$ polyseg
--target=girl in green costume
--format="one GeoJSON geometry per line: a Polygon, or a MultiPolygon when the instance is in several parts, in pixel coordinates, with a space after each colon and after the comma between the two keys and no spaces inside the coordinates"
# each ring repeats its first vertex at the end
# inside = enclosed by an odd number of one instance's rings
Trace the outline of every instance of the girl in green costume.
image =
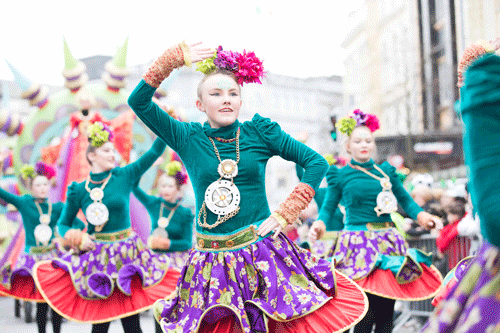
{"type": "MultiPolygon", "coordinates": [[[[25,235],[25,248],[13,268],[11,262],[7,262],[0,270],[0,293],[18,299],[37,302],[36,320],[39,333],[45,333],[49,307],[36,287],[33,278],[33,268],[36,263],[45,260],[50,260],[64,254],[63,242],[57,231],[56,226],[57,221],[60,216],[64,206],[62,202],[52,203],[48,198],[51,180],[55,175],[55,169],[51,166],[39,161],[35,166],[25,165],[22,169],[22,174],[31,193],[21,196],[9,193],[0,187],[0,198],[15,206],[22,216],[25,235]]],[[[52,311],[51,319],[54,333],[59,333],[61,329],[61,317],[57,312],[52,311]]],[[[74,223],[83,229],[84,225],[79,219],[75,219],[74,223]]]]}
{"type": "Polygon", "coordinates": [[[172,292],[179,274],[178,270],[169,268],[169,259],[148,249],[131,229],[129,202],[132,189],[140,178],[163,152],[166,146],[162,139],[156,139],[152,147],[136,161],[123,167],[116,166],[113,133],[109,127],[101,122],[95,122],[87,128],[90,144],[85,157],[91,165],[91,171],[86,180],[80,183],[73,182],[67,189],[67,203],[58,222],[59,231],[74,251],[49,263],[40,263],[36,270],[36,282],[44,297],[56,311],[71,320],[92,323],[92,333],[108,332],[111,319],[120,319],[125,332],[141,332],[138,313],[150,308],[155,300],[172,292]],[[88,222],[87,230],[83,231],[71,222],[81,208],[88,222]]]}
{"type": "MultiPolygon", "coordinates": [[[[182,164],[177,161],[172,161],[167,164],[165,168],[166,172],[161,175],[158,180],[158,193],[159,197],[149,195],[142,190],[138,185],[134,187],[133,192],[136,197],[146,208],[150,216],[152,225],[151,234],[148,240],[148,246],[156,252],[164,254],[170,258],[171,262],[171,267],[182,269],[188,259],[189,251],[192,247],[193,229],[194,216],[189,208],[179,205],[183,190],[183,186],[187,184],[187,175],[182,169],[182,164]]],[[[161,328],[155,319],[155,328],[157,333],[162,333],[161,328]]]]}
{"type": "Polygon", "coordinates": [[[327,170],[328,164],[320,155],[282,131],[278,124],[257,114],[249,121],[239,123],[238,116],[242,104],[240,84],[254,82],[261,83],[263,72],[262,62],[251,52],[224,51],[221,46],[215,51],[181,43],[167,50],[153,63],[129,98],[129,104],[143,122],[160,137],[180,156],[190,176],[196,199],[196,247],[191,251],[187,265],[183,269],[174,296],[158,301],[155,307],[155,316],[164,332],[315,332],[346,330],[362,317],[366,308],[365,297],[353,282],[332,270],[330,263],[297,246],[281,233],[282,229],[296,220],[300,212],[308,205],[327,170]],[[205,75],[198,87],[197,109],[206,114],[208,120],[204,124],[179,122],[171,117],[151,101],[156,89],[172,70],[199,61],[198,67],[205,75]],[[277,155],[296,163],[305,169],[304,176],[288,199],[272,215],[268,205],[265,188],[265,172],[267,161],[277,155]]]}
{"type": "Polygon", "coordinates": [[[441,275],[431,264],[431,256],[408,247],[402,236],[394,227],[389,214],[396,211],[398,202],[409,215],[426,229],[442,224],[438,218],[423,211],[413,200],[403,187],[394,168],[386,162],[378,166],[371,158],[375,147],[373,132],[379,128],[377,117],[356,109],[351,116],[340,120],[337,125],[342,133],[349,135],[346,147],[352,158],[349,164],[341,169],[331,169],[327,177],[328,185],[326,197],[320,211],[318,221],[314,222],[309,235],[312,242],[317,241],[326,230],[325,222],[330,220],[341,200],[346,208],[346,216],[344,228],[334,241],[328,256],[335,258],[336,268],[357,282],[368,295],[370,306],[368,313],[354,329],[356,333],[371,332],[374,324],[376,333],[391,332],[395,299],[416,300],[430,298],[436,294],[441,284],[441,275]]]}

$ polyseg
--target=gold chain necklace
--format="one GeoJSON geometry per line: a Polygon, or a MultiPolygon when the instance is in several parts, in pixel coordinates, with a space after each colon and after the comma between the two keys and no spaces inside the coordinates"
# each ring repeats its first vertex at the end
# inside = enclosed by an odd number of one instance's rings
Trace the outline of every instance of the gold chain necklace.
{"type": "Polygon", "coordinates": [[[52,211],[52,204],[49,199],[48,201],[47,199],[48,209],[48,213],[46,214],[44,214],[42,209],[39,203],[35,200],[34,201],[40,216],[39,221],[40,219],[40,223],[45,224],[49,224],[50,222],[50,218],[52,211]],[[47,217],[48,215],[48,219],[47,221],[47,217]]]}
{"type": "Polygon", "coordinates": [[[34,202],[40,216],[39,219],[40,224],[35,227],[34,232],[35,239],[37,244],[42,244],[43,246],[47,246],[49,242],[52,237],[53,232],[49,225],[51,220],[52,207],[52,203],[47,199],[48,209],[48,213],[44,215],[42,208],[35,198],[34,202]]]}
{"type": "Polygon", "coordinates": [[[238,128],[235,139],[236,143],[236,161],[230,159],[222,160],[218,150],[212,138],[208,137],[214,149],[216,155],[219,161],[218,172],[221,178],[209,185],[205,192],[205,199],[199,212],[197,221],[199,226],[203,228],[212,229],[225,222],[236,215],[239,211],[240,193],[232,179],[237,176],[238,172],[237,164],[239,163],[240,157],[239,142],[240,128],[238,128]],[[207,222],[207,214],[206,210],[207,206],[213,213],[218,215],[216,222],[210,226],[207,222]],[[203,223],[201,221],[203,214],[203,223]]]}
{"type": "Polygon", "coordinates": [[[166,228],[169,224],[169,223],[177,208],[179,207],[180,203],[177,203],[176,206],[171,209],[169,214],[165,219],[163,216],[163,211],[166,207],[164,203],[162,201],[161,203],[160,212],[160,216],[158,222],[159,227],[166,228]]]}
{"type": "Polygon", "coordinates": [[[90,197],[94,202],[88,206],[85,212],[85,215],[89,223],[95,226],[95,231],[100,232],[109,219],[109,211],[106,206],[102,202],[104,195],[104,189],[108,183],[112,175],[112,171],[102,182],[102,184],[100,187],[96,187],[91,190],[89,187],[89,183],[91,180],[90,173],[87,178],[85,184],[85,188],[90,195],[90,197]]]}
{"type": "Polygon", "coordinates": [[[384,176],[382,177],[377,176],[360,166],[349,163],[349,166],[354,169],[361,171],[369,176],[379,180],[382,187],[382,191],[377,195],[376,201],[377,205],[374,209],[378,216],[385,214],[389,214],[397,211],[397,199],[394,195],[392,191],[392,184],[388,175],[380,168],[375,164],[372,166],[384,176]]]}

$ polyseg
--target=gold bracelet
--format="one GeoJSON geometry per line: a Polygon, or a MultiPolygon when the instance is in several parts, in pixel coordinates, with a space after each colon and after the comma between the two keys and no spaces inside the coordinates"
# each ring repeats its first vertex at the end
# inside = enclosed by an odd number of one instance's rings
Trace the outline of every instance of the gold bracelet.
{"type": "Polygon", "coordinates": [[[184,61],[184,62],[187,67],[191,67],[192,64],[190,51],[189,47],[185,42],[185,40],[179,44],[179,45],[183,53],[184,61]]]}
{"type": "Polygon", "coordinates": [[[152,249],[152,237],[154,236],[149,236],[147,240],[147,247],[150,249],[152,249]]]}
{"type": "Polygon", "coordinates": [[[274,211],[271,215],[271,217],[274,217],[282,228],[283,230],[286,226],[290,225],[289,224],[286,219],[282,217],[279,213],[275,212],[274,211]]]}

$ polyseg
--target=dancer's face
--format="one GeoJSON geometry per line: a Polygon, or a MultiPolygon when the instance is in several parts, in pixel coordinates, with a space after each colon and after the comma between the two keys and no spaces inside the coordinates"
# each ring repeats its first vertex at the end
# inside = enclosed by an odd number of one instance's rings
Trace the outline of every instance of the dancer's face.
{"type": "Polygon", "coordinates": [[[112,142],[107,142],[96,149],[92,152],[88,153],[88,158],[92,163],[92,167],[93,171],[98,172],[102,172],[107,171],[113,169],[116,165],[115,154],[115,150],[114,146],[112,142]]]}
{"type": "Polygon", "coordinates": [[[361,126],[355,128],[351,134],[347,143],[347,150],[355,161],[362,163],[369,161],[372,157],[375,146],[373,135],[369,128],[365,126],[361,126]]]}
{"type": "Polygon", "coordinates": [[[241,97],[240,86],[235,82],[233,78],[227,75],[221,74],[216,74],[211,76],[202,83],[200,99],[195,103],[199,110],[207,114],[209,124],[213,128],[218,128],[228,126],[235,122],[239,115],[239,112],[242,104],[241,97]]]}
{"type": "Polygon", "coordinates": [[[48,197],[48,195],[50,188],[50,184],[48,179],[44,176],[36,176],[31,182],[31,190],[32,196],[36,198],[40,198],[44,199],[48,197]]]}
{"type": "Polygon", "coordinates": [[[176,181],[174,177],[169,176],[165,174],[164,174],[159,178],[158,183],[158,192],[160,196],[161,197],[165,200],[169,202],[173,203],[179,198],[180,192],[180,191],[176,183],[176,181]]]}

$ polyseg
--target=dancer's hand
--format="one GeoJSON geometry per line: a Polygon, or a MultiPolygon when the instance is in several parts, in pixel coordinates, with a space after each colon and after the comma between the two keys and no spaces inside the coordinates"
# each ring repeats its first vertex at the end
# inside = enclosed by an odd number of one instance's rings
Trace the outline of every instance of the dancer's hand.
{"type": "Polygon", "coordinates": [[[151,236],[148,242],[150,246],[150,248],[160,250],[167,250],[170,248],[171,244],[171,242],[169,238],[160,237],[156,236],[151,236]]]}
{"type": "Polygon", "coordinates": [[[429,213],[422,211],[417,216],[417,223],[422,227],[427,230],[434,229],[440,230],[443,228],[443,224],[442,220],[438,217],[429,213]]]}
{"type": "Polygon", "coordinates": [[[196,47],[201,44],[203,43],[201,42],[195,42],[197,43],[188,44],[189,52],[190,52],[191,62],[194,63],[210,58],[214,55],[214,50],[210,48],[206,48],[196,47]]]}
{"type": "Polygon", "coordinates": [[[318,220],[314,222],[309,230],[308,237],[310,242],[314,244],[316,240],[320,239],[324,235],[326,231],[326,227],[323,221],[319,220],[318,220]]]}
{"type": "Polygon", "coordinates": [[[83,252],[94,250],[96,247],[94,241],[92,241],[96,238],[94,236],[90,236],[87,234],[85,234],[82,241],[78,247],[79,250],[83,252]],[[86,235],[88,236],[85,237],[85,235],[86,235]]]}
{"type": "Polygon", "coordinates": [[[269,232],[274,231],[273,237],[271,238],[276,239],[282,231],[282,228],[278,221],[275,217],[271,216],[270,216],[259,226],[257,230],[257,234],[262,237],[266,236],[269,232]]]}
{"type": "Polygon", "coordinates": [[[82,240],[82,239],[84,232],[78,229],[69,229],[66,233],[64,237],[65,241],[66,241],[66,245],[72,248],[78,248],[82,240]]]}

